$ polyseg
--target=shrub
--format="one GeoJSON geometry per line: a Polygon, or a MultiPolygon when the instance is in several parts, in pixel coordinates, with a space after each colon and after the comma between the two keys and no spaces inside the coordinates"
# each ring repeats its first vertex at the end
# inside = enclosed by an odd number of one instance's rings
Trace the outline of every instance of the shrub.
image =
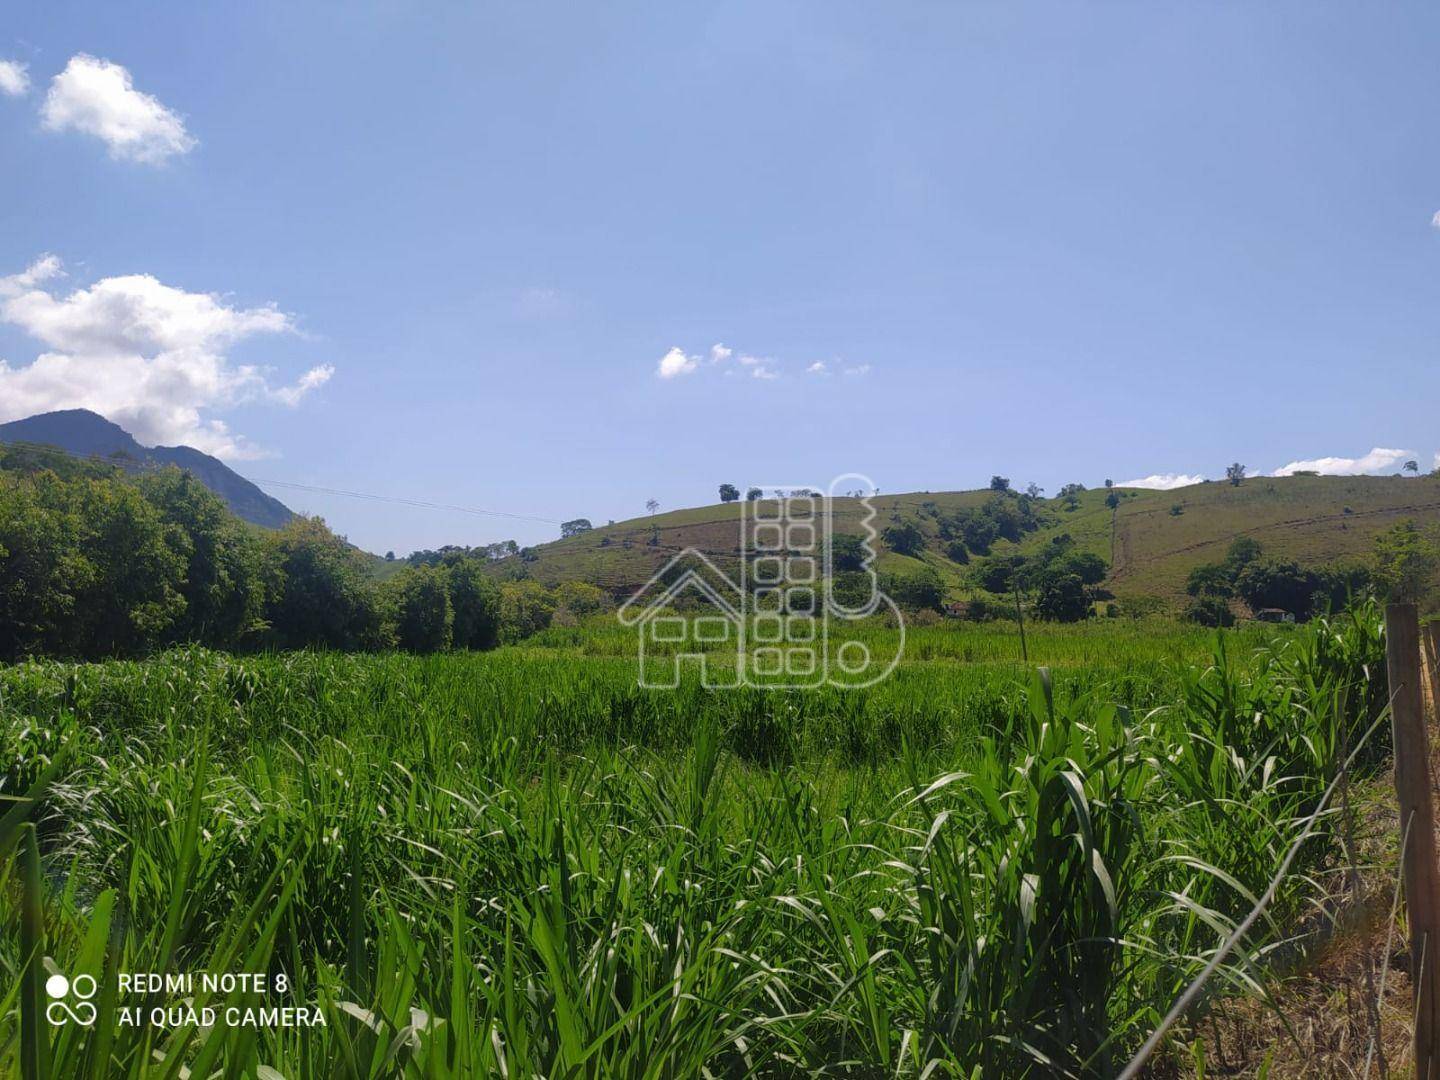
{"type": "Polygon", "coordinates": [[[555,598],[542,586],[533,580],[504,583],[500,588],[499,615],[499,630],[501,643],[514,643],[548,627],[556,608],[555,598]]]}
{"type": "Polygon", "coordinates": [[[554,597],[559,609],[579,617],[590,615],[605,610],[608,606],[608,599],[604,591],[595,585],[579,581],[566,581],[555,587],[554,597]]]}
{"type": "Polygon", "coordinates": [[[903,572],[894,572],[881,575],[881,587],[901,608],[918,609],[940,609],[943,596],[943,588],[939,575],[933,568],[926,566],[903,572]]]}
{"type": "Polygon", "coordinates": [[[1210,627],[1227,627],[1234,624],[1235,617],[1228,603],[1217,595],[1203,595],[1194,600],[1185,611],[1185,618],[1200,625],[1210,627]]]}

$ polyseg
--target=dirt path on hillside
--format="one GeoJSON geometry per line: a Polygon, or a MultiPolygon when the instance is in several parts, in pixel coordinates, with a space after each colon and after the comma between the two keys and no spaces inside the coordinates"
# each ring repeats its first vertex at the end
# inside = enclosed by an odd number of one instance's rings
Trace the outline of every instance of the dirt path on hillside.
{"type": "MultiPolygon", "coordinates": [[[[1440,501],[1348,513],[1340,513],[1285,520],[1256,526],[1236,535],[1253,535],[1275,530],[1322,524],[1327,522],[1355,520],[1392,515],[1403,515],[1432,510],[1440,510],[1440,501]]],[[[1150,563],[1231,542],[1234,536],[1196,542],[1155,554],[1143,556],[1135,561],[1126,546],[1123,565],[1112,571],[1111,580],[1120,580],[1140,564],[1150,563]]],[[[1149,515],[1159,512],[1148,510],[1139,512],[1133,516],[1149,515]]],[[[1128,525],[1121,533],[1128,543],[1128,525]]]]}

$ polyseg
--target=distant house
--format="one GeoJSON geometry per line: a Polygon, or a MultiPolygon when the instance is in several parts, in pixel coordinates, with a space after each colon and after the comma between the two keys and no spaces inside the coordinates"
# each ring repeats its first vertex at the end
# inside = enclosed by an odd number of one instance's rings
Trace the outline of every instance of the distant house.
{"type": "Polygon", "coordinates": [[[1296,622],[1295,615],[1283,609],[1277,608],[1264,608],[1255,612],[1255,620],[1272,623],[1287,623],[1292,624],[1296,622]]]}
{"type": "Polygon", "coordinates": [[[651,688],[673,688],[679,685],[682,667],[687,659],[700,663],[702,683],[709,687],[739,686],[743,680],[744,640],[744,597],[739,587],[700,552],[687,548],[668,562],[641,590],[629,598],[616,614],[624,626],[637,627],[640,685],[651,688]],[[734,649],[735,664],[710,664],[716,652],[726,645],[734,649]],[[686,599],[703,602],[699,610],[684,614],[675,612],[676,603],[686,599]]]}
{"type": "Polygon", "coordinates": [[[953,618],[967,618],[969,610],[969,602],[949,602],[944,605],[943,612],[946,617],[953,618]]]}

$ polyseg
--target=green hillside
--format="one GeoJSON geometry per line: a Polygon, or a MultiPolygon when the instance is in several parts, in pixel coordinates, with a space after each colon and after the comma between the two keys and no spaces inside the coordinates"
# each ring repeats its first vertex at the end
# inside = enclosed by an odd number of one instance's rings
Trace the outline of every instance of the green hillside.
{"type": "MultiPolygon", "coordinates": [[[[877,541],[881,571],[902,571],[923,561],[940,573],[948,599],[966,599],[972,571],[988,559],[1035,552],[1065,533],[1075,542],[1073,550],[1099,555],[1111,566],[1105,585],[1122,604],[1152,597],[1175,609],[1182,604],[1186,577],[1196,565],[1219,560],[1235,536],[1247,535],[1262,543],[1266,554],[1314,566],[1366,557],[1376,534],[1405,519],[1433,525],[1440,522],[1440,477],[1254,477],[1237,486],[1219,480],[1170,491],[1119,489],[1120,503],[1113,511],[1107,506],[1107,489],[1087,490],[1070,499],[1037,499],[1032,504],[1039,527],[1014,541],[1001,539],[964,567],[948,559],[942,523],[960,511],[981,507],[995,495],[991,491],[921,492],[873,497],[876,530],[903,523],[913,523],[925,537],[919,558],[898,555],[877,541]]],[[[507,576],[522,573],[550,586],[570,579],[591,582],[619,597],[634,591],[678,551],[695,546],[732,570],[740,558],[740,505],[733,503],[689,508],[621,522],[527,550],[527,558],[498,561],[494,571],[507,576]]],[[[832,510],[835,532],[859,535],[862,509],[858,499],[835,499],[832,510]]]]}

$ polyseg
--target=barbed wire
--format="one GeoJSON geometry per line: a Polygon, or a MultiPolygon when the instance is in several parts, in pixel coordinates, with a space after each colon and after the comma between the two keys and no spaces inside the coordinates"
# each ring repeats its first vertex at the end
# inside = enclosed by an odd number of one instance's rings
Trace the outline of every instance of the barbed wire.
{"type": "Polygon", "coordinates": [[[1398,686],[1384,708],[1344,760],[1338,772],[1307,819],[1300,834],[1292,844],[1267,888],[1249,913],[1224,941],[1200,973],[1177,998],[1161,1022],[1126,1066],[1117,1076],[1117,1080],[1135,1080],[1175,1023],[1183,1017],[1198,998],[1206,983],[1273,901],[1300,849],[1312,834],[1331,797],[1347,775],[1350,766],[1381,723],[1389,717],[1398,686]]]}

